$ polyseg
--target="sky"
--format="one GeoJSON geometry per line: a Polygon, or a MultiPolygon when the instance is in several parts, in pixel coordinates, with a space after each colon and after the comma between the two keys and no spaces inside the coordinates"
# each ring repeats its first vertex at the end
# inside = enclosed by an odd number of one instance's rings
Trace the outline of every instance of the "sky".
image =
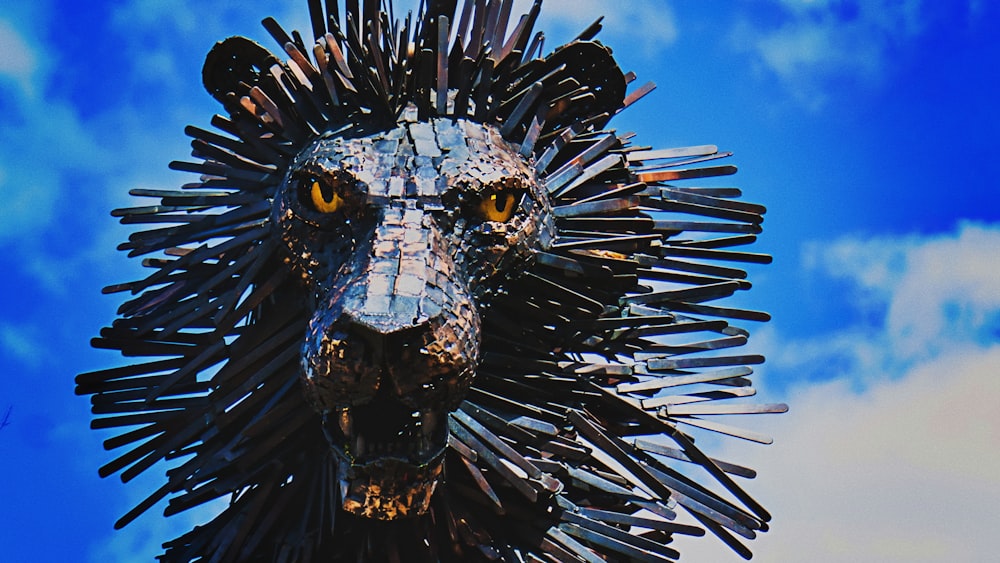
{"type": "MultiPolygon", "coordinates": [[[[553,48],[605,13],[605,27],[598,38],[612,47],[622,67],[659,87],[611,123],[655,148],[709,144],[734,152],[739,174],[724,180],[769,209],[757,251],[773,254],[774,264],[751,269],[754,288],[735,303],[772,312],[772,322],[753,326],[748,351],[769,357],[755,375],[760,402],[787,402],[790,413],[750,420],[746,425],[775,437],[773,446],[721,440],[712,455],[756,468],[760,476],[745,487],[775,515],[770,531],[751,544],[756,561],[874,562],[987,561],[996,556],[991,539],[1000,521],[1000,231],[1000,184],[995,173],[1000,125],[1000,6],[985,0],[939,2],[912,0],[737,0],[726,2],[546,0],[540,25],[553,48]]],[[[305,1],[15,0],[0,3],[0,267],[0,518],[0,552],[7,561],[152,561],[160,546],[196,522],[199,514],[162,518],[156,508],[119,533],[112,523],[159,483],[156,474],[127,483],[97,477],[97,468],[112,457],[100,447],[104,436],[89,430],[89,400],[73,395],[75,373],[117,365],[114,353],[90,349],[88,340],[113,319],[119,297],[100,295],[100,287],[138,277],[139,265],[113,250],[129,233],[107,214],[128,204],[130,187],[172,189],[191,177],[167,170],[168,161],[188,157],[185,124],[204,126],[219,108],[200,86],[200,66],[215,40],[245,34],[276,50],[258,21],[271,14],[287,28],[309,29],[305,1]]],[[[739,561],[710,536],[677,540],[684,561],[739,561]]]]}

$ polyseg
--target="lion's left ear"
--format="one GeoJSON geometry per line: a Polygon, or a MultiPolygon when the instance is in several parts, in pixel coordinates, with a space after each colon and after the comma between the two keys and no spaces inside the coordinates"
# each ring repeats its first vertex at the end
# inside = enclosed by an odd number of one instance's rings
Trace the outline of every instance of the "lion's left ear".
{"type": "Polygon", "coordinates": [[[203,85],[212,96],[225,105],[229,93],[245,94],[244,90],[248,87],[258,86],[266,91],[265,82],[262,78],[274,64],[280,64],[280,60],[264,47],[245,37],[235,36],[216,43],[207,55],[202,71],[203,85]]]}
{"type": "Polygon", "coordinates": [[[604,113],[613,114],[621,108],[625,97],[626,84],[624,75],[612,55],[611,49],[597,42],[587,41],[575,41],[561,47],[544,59],[546,66],[555,69],[565,64],[565,70],[560,74],[579,83],[576,95],[570,94],[565,110],[560,114],[565,117],[575,116],[584,118],[604,113]]]}
{"type": "Polygon", "coordinates": [[[609,119],[622,108],[625,98],[626,83],[624,75],[613,57],[610,49],[597,42],[578,40],[560,47],[546,58],[529,61],[515,71],[515,81],[505,87],[518,93],[503,102],[497,118],[503,124],[502,131],[509,140],[531,144],[533,135],[544,136],[576,124],[603,128],[609,119]],[[539,132],[531,133],[533,119],[544,124],[539,132]]]}

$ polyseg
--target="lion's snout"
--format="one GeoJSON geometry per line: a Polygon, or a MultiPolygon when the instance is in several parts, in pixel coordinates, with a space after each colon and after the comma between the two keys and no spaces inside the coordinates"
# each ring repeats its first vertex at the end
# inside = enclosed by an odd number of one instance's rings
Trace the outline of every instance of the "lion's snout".
{"type": "Polygon", "coordinates": [[[352,262],[341,269],[331,282],[336,289],[321,299],[310,321],[302,353],[303,379],[309,401],[325,418],[327,433],[347,475],[342,507],[359,515],[387,519],[424,512],[435,487],[447,438],[447,414],[461,402],[473,379],[479,355],[479,317],[462,274],[456,269],[455,250],[445,243],[432,217],[416,209],[386,209],[368,240],[359,244],[352,262]]]}
{"type": "Polygon", "coordinates": [[[321,412],[368,403],[380,393],[414,409],[455,409],[472,380],[479,354],[479,316],[462,273],[455,268],[454,249],[446,244],[432,218],[418,210],[387,209],[367,244],[359,245],[353,261],[330,282],[339,291],[330,291],[319,304],[310,322],[303,350],[304,377],[312,404],[321,412]]]}

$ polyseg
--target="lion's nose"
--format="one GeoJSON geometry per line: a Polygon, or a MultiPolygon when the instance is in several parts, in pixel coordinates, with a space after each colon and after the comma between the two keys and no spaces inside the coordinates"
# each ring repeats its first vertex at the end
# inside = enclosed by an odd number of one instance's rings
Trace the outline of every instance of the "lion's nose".
{"type": "Polygon", "coordinates": [[[372,318],[346,311],[334,325],[334,332],[344,333],[342,347],[347,352],[343,355],[360,358],[363,363],[383,373],[394,363],[399,361],[400,354],[412,345],[436,339],[433,326],[429,322],[417,323],[397,322],[387,326],[384,322],[380,328],[373,328],[372,318]]]}

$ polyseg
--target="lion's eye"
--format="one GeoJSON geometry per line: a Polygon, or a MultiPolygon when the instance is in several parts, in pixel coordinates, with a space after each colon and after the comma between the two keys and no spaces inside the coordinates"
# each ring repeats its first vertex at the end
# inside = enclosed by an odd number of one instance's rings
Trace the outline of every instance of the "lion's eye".
{"type": "Polygon", "coordinates": [[[479,205],[478,210],[479,215],[485,220],[499,222],[507,222],[513,217],[516,206],[516,198],[514,192],[494,192],[482,200],[479,205]]]}
{"type": "Polygon", "coordinates": [[[344,200],[331,186],[315,177],[310,176],[301,180],[301,185],[304,192],[307,192],[308,197],[304,198],[310,203],[315,210],[321,213],[333,213],[343,208],[344,200]]]}

